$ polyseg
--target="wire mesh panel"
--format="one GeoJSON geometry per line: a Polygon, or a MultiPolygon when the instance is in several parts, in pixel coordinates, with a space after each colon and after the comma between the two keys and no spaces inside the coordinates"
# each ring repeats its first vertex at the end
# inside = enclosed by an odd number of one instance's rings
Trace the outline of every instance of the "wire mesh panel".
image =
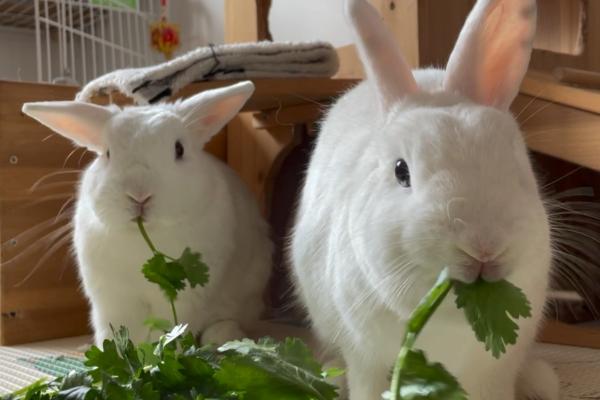
{"type": "Polygon", "coordinates": [[[37,80],[41,82],[84,84],[96,77],[115,69],[145,66],[156,62],[161,58],[151,50],[149,28],[150,24],[160,18],[160,0],[0,0],[0,25],[31,29],[35,30],[37,69],[37,80]]]}

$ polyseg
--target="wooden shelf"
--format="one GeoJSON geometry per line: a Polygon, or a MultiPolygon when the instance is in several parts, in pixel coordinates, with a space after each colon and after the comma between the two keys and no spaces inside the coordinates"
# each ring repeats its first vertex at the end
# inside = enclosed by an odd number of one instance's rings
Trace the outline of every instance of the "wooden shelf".
{"type": "Polygon", "coordinates": [[[545,75],[532,73],[525,79],[521,88],[521,93],[512,105],[512,109],[521,125],[528,145],[533,150],[593,169],[600,170],[600,92],[568,86],[557,82],[551,77],[545,75]]]}
{"type": "Polygon", "coordinates": [[[570,86],[559,82],[551,75],[539,72],[530,72],[524,80],[521,87],[521,94],[529,95],[533,97],[558,103],[582,110],[600,114],[600,91],[570,86]]]}

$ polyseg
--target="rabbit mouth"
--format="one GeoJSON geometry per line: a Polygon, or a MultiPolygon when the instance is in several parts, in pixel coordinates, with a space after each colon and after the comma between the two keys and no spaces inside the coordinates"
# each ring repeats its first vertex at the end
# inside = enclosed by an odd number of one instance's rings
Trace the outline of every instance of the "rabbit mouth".
{"type": "Polygon", "coordinates": [[[137,221],[140,217],[144,222],[147,218],[149,204],[152,198],[152,195],[136,196],[128,194],[127,197],[131,204],[130,210],[133,214],[132,221],[137,221]]]}
{"type": "Polygon", "coordinates": [[[506,277],[507,273],[506,274],[507,269],[501,264],[497,262],[487,262],[471,261],[469,262],[461,263],[449,268],[450,276],[454,279],[467,283],[472,283],[478,279],[482,279],[485,281],[492,282],[500,280],[506,277]]]}

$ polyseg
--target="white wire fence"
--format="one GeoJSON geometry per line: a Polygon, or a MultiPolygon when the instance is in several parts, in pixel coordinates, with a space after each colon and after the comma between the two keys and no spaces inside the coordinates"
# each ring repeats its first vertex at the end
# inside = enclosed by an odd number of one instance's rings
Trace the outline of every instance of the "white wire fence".
{"type": "Polygon", "coordinates": [[[0,0],[0,26],[10,26],[35,30],[37,72],[37,80],[41,82],[84,84],[98,76],[116,69],[145,66],[160,61],[160,55],[151,50],[149,25],[160,18],[160,0],[0,0]]]}

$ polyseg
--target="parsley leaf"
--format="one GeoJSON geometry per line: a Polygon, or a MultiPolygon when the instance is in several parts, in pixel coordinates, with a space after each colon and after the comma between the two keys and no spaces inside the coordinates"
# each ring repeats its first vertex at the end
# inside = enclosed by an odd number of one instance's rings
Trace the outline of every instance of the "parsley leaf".
{"type": "Polygon", "coordinates": [[[518,326],[513,320],[522,317],[531,317],[531,306],[523,292],[508,281],[488,282],[481,279],[471,284],[466,284],[459,282],[455,282],[456,306],[464,310],[465,315],[479,341],[485,343],[486,350],[491,351],[493,356],[498,359],[506,350],[507,345],[516,343],[518,326]]]}
{"type": "Polygon", "coordinates": [[[298,339],[286,339],[283,343],[278,343],[268,337],[255,342],[249,339],[227,343],[219,348],[220,352],[225,354],[219,369],[215,374],[215,379],[222,384],[234,390],[245,393],[244,400],[269,400],[274,398],[297,399],[315,399],[324,400],[336,398],[336,388],[323,379],[321,369],[306,346],[298,339]]]}
{"type": "Polygon", "coordinates": [[[196,287],[196,285],[203,286],[207,284],[209,279],[208,266],[202,261],[200,253],[192,252],[187,246],[180,257],[173,262],[180,265],[183,269],[187,280],[192,288],[196,287]]]}
{"type": "Polygon", "coordinates": [[[160,318],[151,316],[149,317],[148,317],[144,320],[143,324],[148,327],[150,331],[164,331],[162,332],[169,331],[173,327],[171,322],[165,319],[160,318]]]}
{"type": "MultiPolygon", "coordinates": [[[[399,380],[400,385],[399,394],[399,398],[403,400],[431,400],[435,399],[452,400],[467,400],[466,394],[454,376],[453,376],[439,363],[429,363],[422,350],[408,350],[404,356],[404,368],[400,371],[399,380]]],[[[392,398],[391,393],[384,397],[392,398]]]]}
{"type": "Polygon", "coordinates": [[[184,269],[180,264],[167,262],[164,254],[160,253],[155,253],[154,256],[145,263],[142,268],[142,272],[147,280],[158,285],[169,301],[174,301],[177,297],[177,293],[185,288],[185,284],[184,280],[186,276],[184,269]]]}
{"type": "Polygon", "coordinates": [[[130,376],[130,370],[126,361],[120,356],[114,341],[106,339],[103,343],[103,350],[101,350],[96,346],[92,346],[85,354],[86,358],[84,365],[91,367],[90,374],[95,379],[104,375],[112,377],[121,382],[126,382],[130,376]]]}

